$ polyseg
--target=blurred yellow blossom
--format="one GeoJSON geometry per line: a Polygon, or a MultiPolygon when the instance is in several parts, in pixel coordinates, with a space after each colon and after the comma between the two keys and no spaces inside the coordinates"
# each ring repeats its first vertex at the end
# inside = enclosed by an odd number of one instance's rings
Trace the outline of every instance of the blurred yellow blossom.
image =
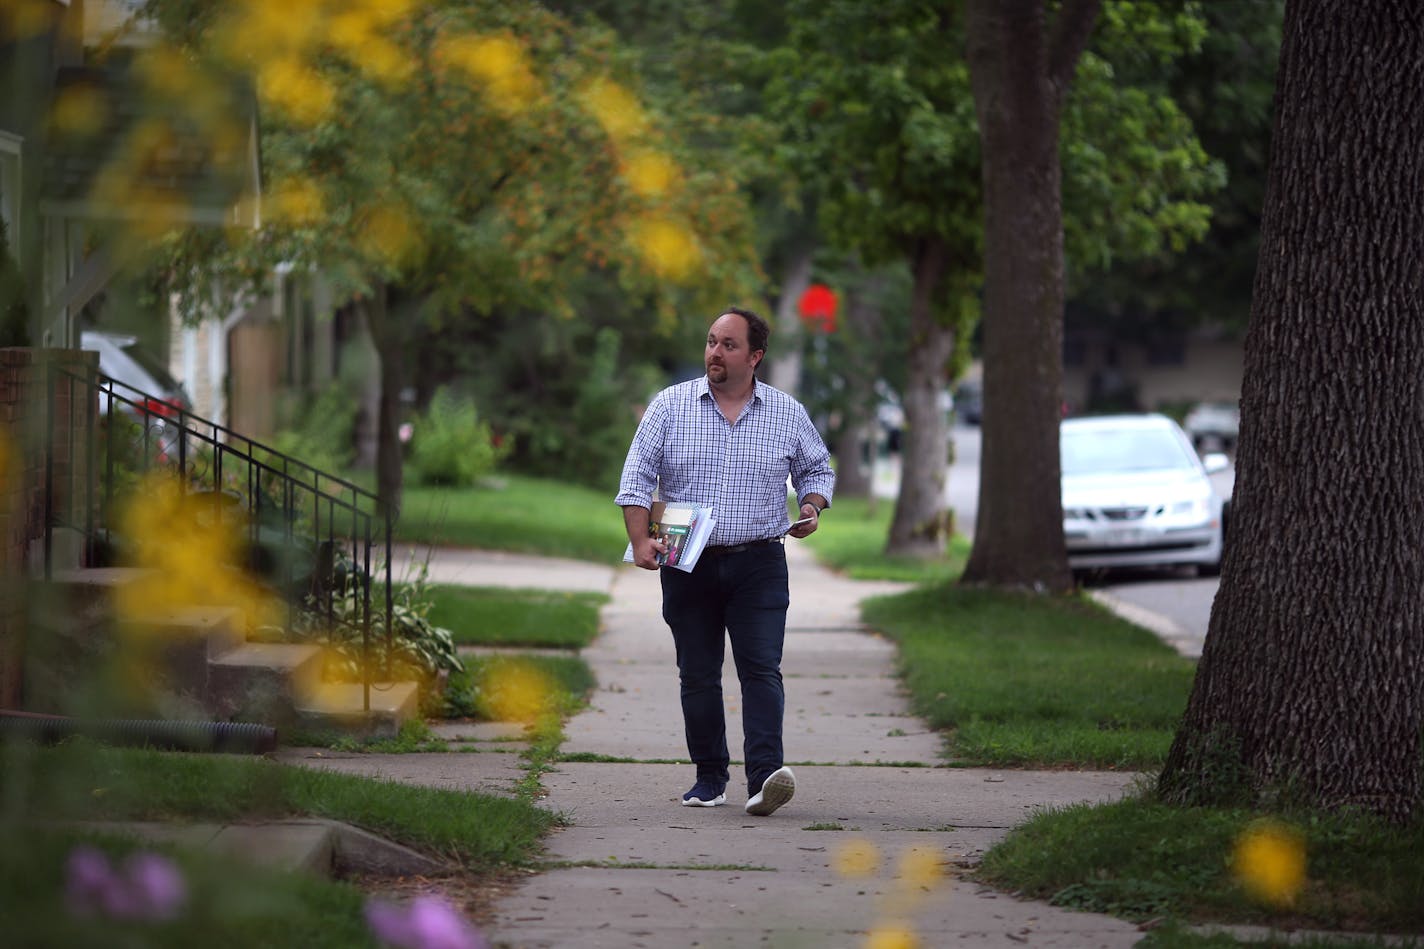
{"type": "Polygon", "coordinates": [[[329,116],[335,102],[335,90],[325,78],[296,58],[273,59],[261,66],[258,78],[258,86],[261,96],[288,115],[294,122],[313,126],[329,116]]]}
{"type": "Polygon", "coordinates": [[[137,579],[118,587],[114,597],[119,616],[129,622],[136,634],[148,629],[138,619],[195,606],[236,608],[254,625],[268,620],[273,606],[269,598],[239,567],[238,535],[233,524],[223,519],[211,504],[184,492],[174,477],[154,474],[135,491],[122,517],[122,534],[131,541],[134,565],[144,569],[137,579]]]}
{"type": "Polygon", "coordinates": [[[1296,829],[1276,821],[1265,820],[1252,823],[1237,840],[1233,857],[1233,869],[1238,882],[1257,899],[1276,906],[1287,906],[1294,902],[1306,879],[1306,850],[1303,837],[1296,829]]]}
{"type": "Polygon", "coordinates": [[[88,85],[75,85],[64,88],[56,98],[50,110],[50,121],[55,130],[62,135],[84,137],[94,135],[102,129],[107,117],[106,113],[107,103],[102,93],[95,87],[88,85]]]}
{"type": "Polygon", "coordinates": [[[232,5],[221,28],[213,32],[219,39],[219,52],[238,62],[264,64],[274,60],[297,58],[301,53],[321,40],[326,26],[323,4],[306,0],[291,2],[287,0],[242,0],[232,5]]]}
{"type": "Polygon", "coordinates": [[[899,923],[875,926],[868,934],[865,943],[866,949],[918,949],[921,943],[918,937],[908,925],[899,923]]]}
{"type": "Polygon", "coordinates": [[[382,203],[369,208],[358,214],[356,238],[357,245],[368,258],[379,261],[389,266],[399,266],[420,253],[421,239],[415,222],[407,210],[395,203],[382,203]]]}
{"type": "Polygon", "coordinates": [[[56,5],[50,0],[0,0],[0,39],[26,40],[41,34],[53,25],[56,15],[56,5]]]}
{"type": "Polygon", "coordinates": [[[392,85],[397,85],[406,81],[412,76],[414,69],[413,61],[394,43],[381,33],[388,25],[366,6],[358,6],[332,16],[325,33],[327,40],[340,50],[352,64],[380,80],[392,85]]]}
{"type": "Polygon", "coordinates": [[[899,863],[899,878],[905,885],[920,888],[929,888],[939,883],[943,875],[943,856],[938,850],[913,845],[902,856],[899,863]]]}
{"type": "Polygon", "coordinates": [[[592,114],[612,139],[620,142],[641,133],[645,129],[647,121],[641,106],[636,97],[618,83],[607,79],[599,79],[588,84],[579,91],[578,97],[583,106],[592,114]]]}
{"type": "Polygon", "coordinates": [[[646,266],[658,276],[676,281],[686,280],[700,264],[701,253],[694,236],[687,226],[665,217],[648,217],[634,223],[630,236],[634,247],[646,266]]]}
{"type": "Polygon", "coordinates": [[[852,878],[868,877],[878,870],[880,863],[880,853],[872,842],[864,838],[855,838],[838,846],[833,853],[833,866],[836,872],[842,876],[852,878]]]}
{"type": "Polygon", "coordinates": [[[309,178],[287,179],[273,187],[268,198],[268,207],[272,218],[278,222],[297,225],[313,224],[320,220],[325,210],[323,195],[318,185],[309,178]]]}
{"type": "Polygon", "coordinates": [[[484,669],[479,686],[491,713],[497,720],[515,722],[531,723],[552,709],[554,689],[547,676],[535,666],[526,662],[511,661],[489,664],[484,669]]]}
{"type": "Polygon", "coordinates": [[[637,194],[644,197],[656,197],[668,192],[679,178],[679,170],[675,162],[668,156],[660,152],[642,151],[632,155],[624,164],[623,173],[631,188],[637,194]]]}
{"type": "Polygon", "coordinates": [[[205,84],[202,76],[189,60],[177,49],[167,44],[158,44],[144,49],[135,57],[134,68],[151,91],[173,95],[183,95],[192,92],[195,86],[205,84]]]}
{"type": "Polygon", "coordinates": [[[481,83],[485,95],[496,110],[507,115],[515,115],[532,103],[540,93],[540,88],[523,45],[513,36],[501,34],[491,36],[459,35],[443,38],[437,54],[442,60],[464,71],[481,83]]]}

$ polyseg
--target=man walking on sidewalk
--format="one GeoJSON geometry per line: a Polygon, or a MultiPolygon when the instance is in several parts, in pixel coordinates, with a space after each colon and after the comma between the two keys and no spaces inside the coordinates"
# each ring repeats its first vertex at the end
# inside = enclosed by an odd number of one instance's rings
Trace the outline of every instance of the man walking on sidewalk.
{"type": "Polygon", "coordinates": [[[765,320],[751,311],[731,306],[709,328],[704,355],[706,376],[662,390],[651,402],[630,445],[617,496],[637,566],[654,570],[663,545],[648,533],[654,488],[663,502],[686,501],[712,507],[717,523],[692,573],[662,568],[663,616],[672,631],[681,686],[681,701],[689,755],[696,768],[696,783],[683,797],[682,805],[710,807],[725,803],[729,763],[721,685],[725,638],[729,638],[741,686],[748,814],[765,817],[793,798],[796,777],[783,761],[784,690],[780,667],[790,593],[783,537],[805,538],[817,529],[820,515],[831,502],[835,480],[827,448],[799,401],[755,378],[755,371],[765,354],[770,329],[765,320]],[[786,485],[788,476],[799,500],[800,518],[793,527],[787,514],[786,485]]]}

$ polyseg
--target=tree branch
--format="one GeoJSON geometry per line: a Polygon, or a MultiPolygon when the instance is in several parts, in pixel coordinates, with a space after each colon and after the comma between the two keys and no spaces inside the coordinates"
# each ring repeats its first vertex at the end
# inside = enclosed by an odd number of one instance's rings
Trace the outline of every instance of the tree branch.
{"type": "Polygon", "coordinates": [[[1079,59],[1093,30],[1101,5],[1101,0],[1064,0],[1052,27],[1049,39],[1048,80],[1060,103],[1072,80],[1079,59]]]}

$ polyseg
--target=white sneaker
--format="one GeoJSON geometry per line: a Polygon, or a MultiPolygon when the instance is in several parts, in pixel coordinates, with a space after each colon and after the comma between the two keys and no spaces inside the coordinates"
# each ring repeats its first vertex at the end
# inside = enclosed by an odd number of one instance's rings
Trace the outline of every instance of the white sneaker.
{"type": "Polygon", "coordinates": [[[747,801],[745,808],[747,814],[755,816],[767,816],[791,800],[794,795],[796,787],[795,776],[789,767],[783,766],[765,779],[760,790],[747,801]]]}

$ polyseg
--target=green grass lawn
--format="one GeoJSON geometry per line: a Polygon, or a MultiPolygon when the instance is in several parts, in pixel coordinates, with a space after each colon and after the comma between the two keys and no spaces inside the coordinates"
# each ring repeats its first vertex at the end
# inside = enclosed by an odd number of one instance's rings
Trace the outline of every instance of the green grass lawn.
{"type": "MultiPolygon", "coordinates": [[[[264,870],[209,854],[174,853],[191,892],[187,911],[172,923],[133,923],[75,916],[65,908],[64,861],[82,835],[49,822],[77,820],[150,820],[170,822],[224,822],[312,816],[341,820],[453,862],[464,873],[531,864],[542,836],[558,819],[527,801],[477,793],[429,788],[294,767],[258,758],[105,748],[83,740],[72,740],[52,749],[16,742],[0,746],[0,768],[6,776],[6,818],[0,822],[0,926],[8,944],[34,946],[116,945],[191,946],[198,931],[204,943],[216,946],[374,946],[361,915],[364,894],[351,885],[264,870]]],[[[99,839],[99,845],[117,856],[134,848],[133,842],[99,839]]]]}
{"type": "Polygon", "coordinates": [[[404,491],[401,515],[396,527],[397,538],[402,541],[458,546],[565,557],[612,565],[621,563],[627,540],[621,509],[613,503],[615,488],[599,491],[556,481],[509,475],[480,487],[459,489],[409,486],[404,491]]]}
{"type": "Polygon", "coordinates": [[[951,538],[945,558],[928,561],[911,558],[891,558],[884,554],[894,507],[893,500],[835,499],[831,509],[826,512],[816,533],[805,540],[820,562],[854,579],[892,580],[921,583],[951,580],[961,574],[969,551],[970,539],[957,535],[951,538]]]}
{"type": "Polygon", "coordinates": [[[432,605],[426,617],[434,624],[451,630],[456,644],[570,649],[575,650],[587,646],[597,634],[599,608],[610,599],[606,594],[432,585],[426,589],[432,605]]]}
{"type": "MultiPolygon", "coordinates": [[[[1138,921],[1162,917],[1184,923],[1211,921],[1310,929],[1418,934],[1424,925],[1424,821],[1403,829],[1358,816],[1282,815],[1281,820],[1299,832],[1307,859],[1307,881],[1292,905],[1277,907],[1253,898],[1234,878],[1232,857],[1238,839],[1260,814],[1248,811],[1170,807],[1141,798],[1103,806],[1077,806],[1035,817],[986,854],[979,879],[1063,906],[1112,914],[1138,921]]],[[[1168,933],[1153,945],[1205,945],[1168,933]]]]}
{"type": "Polygon", "coordinates": [[[937,584],[919,587],[910,593],[873,599],[863,606],[864,620],[898,642],[900,667],[917,713],[947,734],[950,757],[963,764],[1030,767],[1151,768],[1163,761],[1190,687],[1195,667],[1151,634],[1078,597],[1055,598],[937,584]]]}

